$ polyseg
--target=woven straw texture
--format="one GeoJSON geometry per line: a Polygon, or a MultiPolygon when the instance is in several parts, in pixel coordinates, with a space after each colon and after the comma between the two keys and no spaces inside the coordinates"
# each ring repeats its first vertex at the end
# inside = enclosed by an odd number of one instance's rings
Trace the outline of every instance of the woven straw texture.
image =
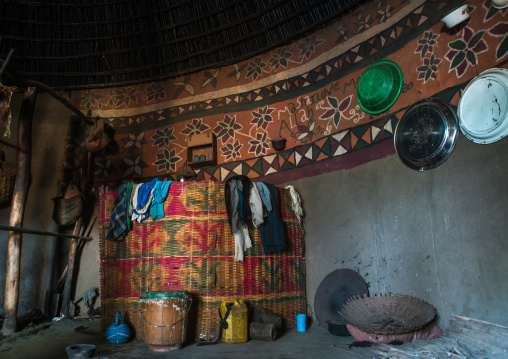
{"type": "Polygon", "coordinates": [[[387,293],[389,294],[377,294],[371,297],[364,297],[350,298],[346,303],[342,309],[341,314],[344,320],[350,324],[366,332],[381,334],[397,334],[408,333],[421,328],[433,320],[436,314],[436,309],[430,304],[418,298],[405,295],[387,293]]]}
{"type": "Polygon", "coordinates": [[[16,172],[16,164],[2,161],[0,163],[0,205],[4,205],[11,202],[13,194],[15,184],[16,172]]]}
{"type": "Polygon", "coordinates": [[[193,295],[193,305],[189,313],[189,330],[188,337],[197,340],[211,340],[217,337],[219,325],[218,309],[222,300],[241,299],[252,305],[258,305],[282,316],[288,329],[295,326],[296,313],[306,313],[304,242],[302,229],[292,209],[289,190],[279,189],[281,206],[280,210],[286,230],[286,249],[265,256],[258,229],[251,228],[252,248],[246,251],[244,262],[234,262],[234,239],[231,233],[224,200],[224,183],[214,182],[176,182],[171,185],[165,204],[165,218],[154,221],[150,219],[142,223],[136,223],[123,242],[113,242],[105,239],[111,213],[117,192],[101,193],[100,232],[101,278],[101,325],[104,330],[115,320],[116,311],[121,311],[126,321],[134,330],[137,339],[143,340],[143,320],[140,315],[140,295],[146,291],[164,291],[187,290],[193,295]]]}

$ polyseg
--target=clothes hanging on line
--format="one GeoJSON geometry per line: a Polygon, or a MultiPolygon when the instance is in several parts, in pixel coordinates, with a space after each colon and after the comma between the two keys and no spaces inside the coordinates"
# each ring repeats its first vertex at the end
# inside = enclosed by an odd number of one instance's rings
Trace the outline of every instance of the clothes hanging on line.
{"type": "Polygon", "coordinates": [[[133,201],[133,205],[135,202],[134,208],[132,211],[132,220],[134,221],[136,220],[140,223],[145,220],[149,217],[149,210],[151,203],[153,199],[153,194],[154,188],[158,180],[157,177],[149,182],[145,183],[138,187],[136,202],[133,201]]]}
{"type": "Polygon", "coordinates": [[[252,247],[252,242],[249,234],[248,225],[248,217],[250,213],[253,226],[257,227],[264,222],[263,215],[263,204],[257,186],[253,184],[249,178],[245,176],[235,176],[225,182],[225,199],[229,222],[235,241],[235,261],[242,261],[244,258],[244,251],[252,247]]]}
{"type": "Polygon", "coordinates": [[[153,191],[153,198],[152,203],[150,207],[150,215],[153,220],[164,218],[165,214],[164,213],[164,202],[168,194],[170,185],[175,182],[171,181],[157,181],[153,191]]]}
{"type": "Polygon", "coordinates": [[[127,185],[123,183],[118,189],[117,195],[112,211],[108,231],[106,237],[108,240],[117,241],[123,240],[127,230],[127,210],[128,206],[126,202],[126,198],[125,193],[127,185]]]}
{"type": "Polygon", "coordinates": [[[264,253],[270,253],[284,249],[285,245],[285,236],[284,227],[280,213],[280,209],[279,190],[275,185],[266,183],[266,185],[269,191],[272,210],[268,211],[263,223],[259,227],[264,253]]]}

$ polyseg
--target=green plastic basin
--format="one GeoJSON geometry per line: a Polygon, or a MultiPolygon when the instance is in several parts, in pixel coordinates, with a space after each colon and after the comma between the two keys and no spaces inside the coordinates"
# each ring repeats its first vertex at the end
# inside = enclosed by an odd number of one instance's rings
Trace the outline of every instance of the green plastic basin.
{"type": "Polygon", "coordinates": [[[403,83],[403,77],[401,69],[395,62],[384,60],[375,63],[369,67],[360,79],[357,90],[357,101],[362,110],[370,114],[378,114],[387,110],[395,103],[400,94],[403,83]]]}

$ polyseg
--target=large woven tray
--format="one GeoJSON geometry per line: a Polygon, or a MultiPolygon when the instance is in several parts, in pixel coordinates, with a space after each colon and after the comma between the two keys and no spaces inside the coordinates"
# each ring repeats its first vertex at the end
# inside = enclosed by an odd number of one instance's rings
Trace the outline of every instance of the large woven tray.
{"type": "Polygon", "coordinates": [[[411,332],[421,328],[434,319],[436,314],[436,309],[430,304],[418,298],[404,295],[388,293],[383,295],[378,293],[371,297],[353,297],[348,300],[340,313],[346,322],[366,332],[381,334],[399,334],[411,332]]]}

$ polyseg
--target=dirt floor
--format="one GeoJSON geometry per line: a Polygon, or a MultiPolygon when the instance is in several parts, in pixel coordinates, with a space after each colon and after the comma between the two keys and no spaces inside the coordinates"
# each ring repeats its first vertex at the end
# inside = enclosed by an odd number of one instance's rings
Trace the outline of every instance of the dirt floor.
{"type": "Polygon", "coordinates": [[[164,353],[157,353],[149,350],[147,345],[144,341],[132,340],[124,344],[111,344],[107,342],[104,333],[100,329],[100,318],[75,320],[67,319],[38,325],[0,340],[0,358],[12,359],[19,358],[28,359],[32,358],[43,359],[67,359],[66,347],[77,344],[92,344],[97,346],[94,358],[183,358],[187,359],[202,358],[212,359],[225,358],[259,359],[263,358],[284,359],[303,358],[307,359],[320,358],[333,358],[354,359],[375,358],[370,348],[354,348],[348,349],[348,345],[355,340],[351,337],[344,337],[334,336],[321,327],[312,327],[305,332],[298,332],[294,330],[284,333],[280,338],[273,342],[252,340],[242,344],[228,344],[220,343],[216,345],[198,346],[194,343],[185,344],[182,349],[164,353]]]}

